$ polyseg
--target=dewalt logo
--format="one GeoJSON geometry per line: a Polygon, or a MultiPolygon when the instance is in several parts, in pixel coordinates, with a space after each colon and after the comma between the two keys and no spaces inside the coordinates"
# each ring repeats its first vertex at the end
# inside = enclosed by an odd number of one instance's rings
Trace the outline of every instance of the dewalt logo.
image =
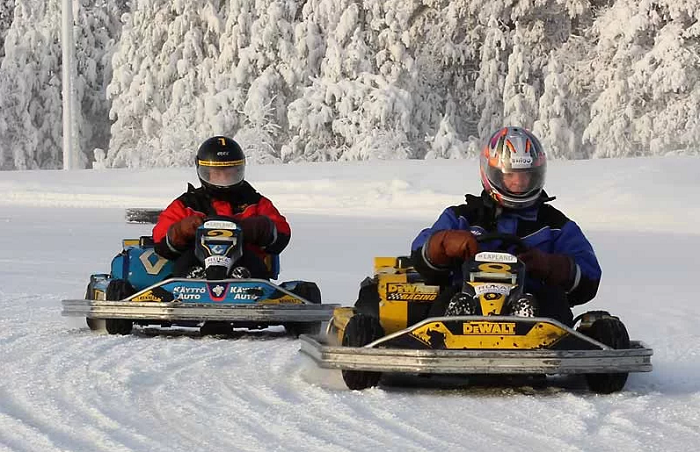
{"type": "Polygon", "coordinates": [[[463,335],[515,335],[515,323],[503,323],[481,322],[468,322],[463,324],[463,335]]]}
{"type": "Polygon", "coordinates": [[[407,301],[430,302],[434,301],[437,297],[437,287],[431,287],[413,284],[393,283],[387,283],[387,301],[407,301]]]}

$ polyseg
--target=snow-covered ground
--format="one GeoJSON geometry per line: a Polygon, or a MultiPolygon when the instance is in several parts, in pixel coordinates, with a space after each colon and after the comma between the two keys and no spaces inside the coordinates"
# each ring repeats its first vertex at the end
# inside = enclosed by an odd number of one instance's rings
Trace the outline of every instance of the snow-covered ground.
{"type": "MultiPolygon", "coordinates": [[[[547,190],[559,198],[553,203],[581,225],[597,251],[604,271],[598,298],[583,308],[611,310],[624,320],[633,339],[641,339],[654,349],[654,372],[631,375],[624,392],[606,396],[590,394],[576,381],[558,380],[548,389],[466,387],[454,381],[420,387],[413,380],[360,392],[345,389],[339,372],[320,370],[298,352],[299,342],[274,330],[227,340],[182,336],[110,336],[90,332],[79,319],[60,317],[60,299],[82,297],[90,273],[107,271],[110,259],[120,250],[120,239],[151,233],[149,226],[124,223],[124,207],[163,207],[195,178],[193,169],[80,171],[4,172],[0,178],[0,360],[0,451],[366,451],[500,450],[579,451],[692,451],[700,441],[700,307],[696,280],[700,249],[700,158],[668,158],[551,162],[547,190]]],[[[432,222],[446,205],[461,203],[464,191],[479,191],[476,161],[408,161],[260,166],[249,168],[248,179],[287,215],[293,229],[292,242],[283,255],[281,280],[300,278],[318,281],[326,302],[352,304],[360,281],[371,271],[373,255],[405,255],[416,232],[432,222]]]]}

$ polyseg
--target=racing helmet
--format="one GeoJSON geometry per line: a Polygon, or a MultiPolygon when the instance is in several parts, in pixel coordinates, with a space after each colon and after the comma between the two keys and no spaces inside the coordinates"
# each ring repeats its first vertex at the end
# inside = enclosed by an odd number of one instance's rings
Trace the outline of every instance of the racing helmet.
{"type": "Polygon", "coordinates": [[[480,172],[482,184],[486,192],[499,204],[504,207],[514,209],[522,209],[534,205],[540,196],[544,186],[546,170],[546,155],[538,139],[529,131],[520,127],[509,126],[501,129],[494,133],[486,143],[480,157],[480,172]]]}
{"type": "Polygon", "coordinates": [[[219,193],[230,191],[240,184],[245,178],[245,155],[237,142],[227,136],[214,136],[204,141],[200,146],[196,155],[196,164],[197,174],[203,186],[212,192],[219,193]]]}

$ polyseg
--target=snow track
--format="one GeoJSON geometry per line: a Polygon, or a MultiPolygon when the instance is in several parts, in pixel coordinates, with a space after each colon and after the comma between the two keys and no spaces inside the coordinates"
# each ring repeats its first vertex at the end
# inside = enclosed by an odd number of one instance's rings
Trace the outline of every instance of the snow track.
{"type": "MultiPolygon", "coordinates": [[[[82,296],[89,273],[107,271],[109,260],[119,251],[120,239],[150,233],[149,226],[123,224],[123,209],[85,206],[55,208],[7,203],[2,205],[0,244],[0,356],[3,362],[0,383],[0,451],[151,451],[155,452],[234,451],[437,451],[441,450],[590,451],[691,451],[700,443],[700,306],[697,302],[697,259],[700,237],[687,226],[674,234],[656,231],[618,232],[622,227],[590,228],[589,235],[599,254],[605,274],[598,298],[585,309],[608,309],[622,317],[633,339],[645,340],[654,350],[653,373],[631,375],[624,392],[607,396],[589,394],[579,380],[558,379],[547,389],[468,387],[462,382],[391,378],[393,384],[360,392],[346,390],[339,372],[319,369],[298,352],[299,342],[275,330],[228,339],[169,334],[152,337],[143,333],[123,337],[89,332],[82,320],[60,317],[60,299],[82,296]]],[[[412,236],[436,218],[415,218],[415,211],[404,216],[348,217],[341,206],[325,215],[306,215],[292,209],[289,217],[294,229],[292,243],[284,255],[282,279],[316,279],[328,303],[352,304],[361,279],[371,272],[372,256],[406,254],[412,236]]],[[[397,171],[404,181],[414,176],[399,165],[397,171]]],[[[628,195],[625,184],[615,187],[621,198],[628,195]]],[[[361,199],[364,185],[358,181],[353,188],[361,199]]],[[[19,181],[13,182],[16,191],[28,191],[19,181]]],[[[418,179],[416,188],[435,188],[418,179]]],[[[667,225],[675,220],[656,216],[667,225]]],[[[679,219],[686,213],[671,211],[679,219]]]]}

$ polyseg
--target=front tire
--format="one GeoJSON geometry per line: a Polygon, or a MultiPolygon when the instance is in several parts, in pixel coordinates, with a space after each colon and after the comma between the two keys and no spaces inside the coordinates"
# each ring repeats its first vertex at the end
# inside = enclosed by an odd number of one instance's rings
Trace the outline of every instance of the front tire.
{"type": "MultiPolygon", "coordinates": [[[[630,346],[630,341],[628,333],[623,323],[616,317],[606,317],[594,321],[590,327],[582,331],[582,333],[614,349],[628,349],[630,346]]],[[[624,386],[629,375],[626,371],[622,373],[609,373],[587,374],[585,375],[588,386],[591,391],[601,394],[608,394],[620,391],[624,386]]]]}
{"type": "MultiPolygon", "coordinates": [[[[357,313],[350,319],[345,328],[342,340],[342,345],[350,347],[362,347],[384,336],[384,332],[379,320],[375,317],[357,313]]],[[[381,377],[381,372],[350,370],[342,370],[342,376],[348,388],[352,390],[360,390],[376,386],[379,382],[381,377]]]]}
{"type": "MultiPolygon", "coordinates": [[[[115,279],[110,281],[107,287],[105,296],[106,300],[113,301],[119,301],[135,293],[133,287],[126,281],[119,279],[115,279]]],[[[130,334],[133,328],[133,321],[129,319],[105,319],[105,326],[108,333],[114,335],[126,335],[130,334]]]]}
{"type": "MultiPolygon", "coordinates": [[[[91,331],[105,331],[106,329],[105,320],[103,319],[92,318],[86,317],[86,323],[91,331]]],[[[94,294],[94,290],[92,286],[92,282],[88,284],[86,289],[85,300],[95,300],[94,294]]]]}

